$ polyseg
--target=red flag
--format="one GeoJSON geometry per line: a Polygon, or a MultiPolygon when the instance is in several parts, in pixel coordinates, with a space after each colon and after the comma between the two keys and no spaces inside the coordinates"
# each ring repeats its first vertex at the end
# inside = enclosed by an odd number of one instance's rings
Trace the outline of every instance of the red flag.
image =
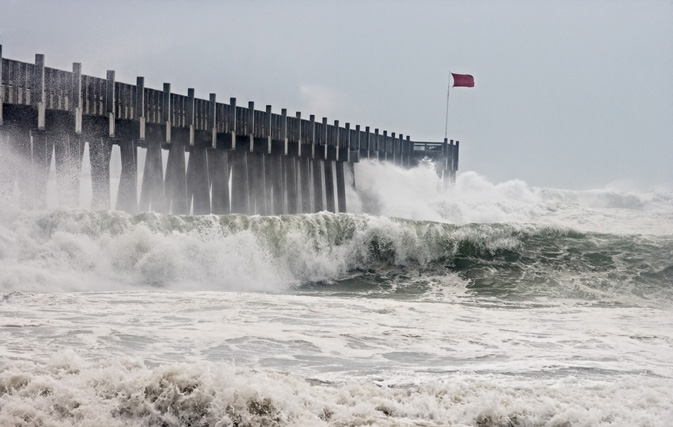
{"type": "Polygon", "coordinates": [[[474,78],[472,75],[451,73],[453,78],[454,84],[453,82],[453,87],[474,87],[474,78]]]}

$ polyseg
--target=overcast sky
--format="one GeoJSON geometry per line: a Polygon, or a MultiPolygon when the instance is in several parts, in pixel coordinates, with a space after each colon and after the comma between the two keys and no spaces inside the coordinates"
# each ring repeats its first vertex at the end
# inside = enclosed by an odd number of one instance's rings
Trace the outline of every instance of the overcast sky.
{"type": "Polygon", "coordinates": [[[461,140],[461,171],[473,170],[496,182],[519,178],[534,186],[585,189],[617,185],[644,189],[673,188],[673,0],[498,1],[144,1],[60,1],[0,0],[0,39],[5,57],[32,62],[36,53],[45,53],[47,66],[71,71],[73,61],[83,63],[83,73],[104,78],[107,69],[115,69],[117,81],[133,83],[138,75],[145,76],[147,86],[159,89],[169,81],[173,91],[184,94],[190,86],[204,99],[213,91],[222,103],[235,96],[241,105],[253,100],[260,110],[267,104],[306,116],[311,114],[411,136],[412,140],[442,140],[444,131],[448,71],[475,75],[476,87],[451,89],[448,138],[461,140]]]}

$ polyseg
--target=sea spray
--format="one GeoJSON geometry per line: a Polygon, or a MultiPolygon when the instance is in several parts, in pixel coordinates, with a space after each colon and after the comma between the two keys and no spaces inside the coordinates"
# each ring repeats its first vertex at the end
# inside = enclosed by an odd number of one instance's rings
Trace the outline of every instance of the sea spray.
{"type": "Polygon", "coordinates": [[[493,184],[483,176],[471,171],[459,173],[454,184],[442,185],[431,164],[411,169],[405,169],[375,161],[365,160],[355,165],[357,184],[356,192],[361,200],[361,212],[384,216],[462,224],[477,223],[534,223],[573,228],[585,231],[637,234],[673,235],[673,194],[668,190],[648,192],[618,191],[612,188],[579,191],[571,190],[533,187],[520,180],[511,180],[493,184]]]}

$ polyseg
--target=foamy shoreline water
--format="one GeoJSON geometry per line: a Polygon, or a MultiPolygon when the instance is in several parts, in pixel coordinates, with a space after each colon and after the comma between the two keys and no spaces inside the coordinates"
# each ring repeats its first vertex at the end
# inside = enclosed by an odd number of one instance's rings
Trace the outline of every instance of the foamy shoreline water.
{"type": "Polygon", "coordinates": [[[281,372],[253,371],[225,363],[177,364],[149,368],[140,361],[127,359],[95,363],[85,362],[72,353],[58,354],[48,364],[38,365],[27,362],[9,364],[0,369],[0,388],[3,392],[0,407],[0,421],[5,425],[38,425],[45,423],[55,426],[102,424],[108,426],[143,425],[299,426],[312,425],[446,426],[573,425],[636,425],[665,426],[673,413],[670,402],[673,397],[669,380],[625,376],[602,380],[575,379],[571,376],[554,381],[512,376],[458,374],[414,384],[388,384],[369,381],[345,381],[327,384],[281,372]]]}
{"type": "Polygon", "coordinates": [[[666,310],[631,307],[606,307],[576,303],[522,304],[508,308],[459,300],[453,303],[250,293],[174,291],[131,291],[127,292],[29,293],[5,294],[1,306],[0,330],[5,347],[0,375],[0,421],[36,425],[43,420],[59,425],[89,425],[93,421],[109,425],[264,425],[475,425],[665,425],[673,411],[673,369],[671,365],[673,321],[666,310]]]}
{"type": "Polygon", "coordinates": [[[253,216],[180,216],[55,208],[31,212],[0,202],[0,425],[34,426],[153,425],[178,426],[514,426],[667,426],[673,417],[673,197],[665,193],[638,193],[610,190],[576,191],[533,188],[518,180],[494,185],[476,174],[462,173],[454,187],[441,191],[432,169],[402,170],[365,161],[355,171],[374,186],[349,195],[349,205],[370,213],[298,215],[266,218],[253,216]]]}

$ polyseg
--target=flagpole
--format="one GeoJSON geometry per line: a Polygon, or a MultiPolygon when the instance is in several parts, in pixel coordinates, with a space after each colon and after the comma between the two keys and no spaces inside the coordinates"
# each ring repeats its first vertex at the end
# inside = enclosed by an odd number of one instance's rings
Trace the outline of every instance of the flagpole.
{"type": "Polygon", "coordinates": [[[450,90],[451,76],[451,72],[449,71],[448,83],[447,94],[446,110],[445,129],[445,134],[444,138],[447,139],[448,137],[448,123],[449,103],[450,90]]]}

